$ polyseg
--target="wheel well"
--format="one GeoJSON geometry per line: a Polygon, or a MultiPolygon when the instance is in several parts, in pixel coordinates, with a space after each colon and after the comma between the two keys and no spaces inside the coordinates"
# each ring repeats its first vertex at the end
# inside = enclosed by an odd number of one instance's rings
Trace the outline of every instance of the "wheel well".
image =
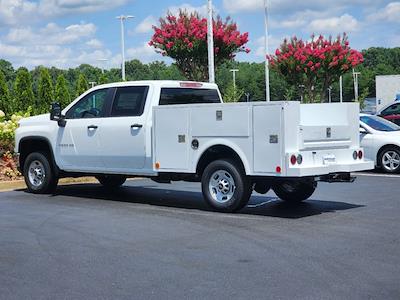
{"type": "Polygon", "coordinates": [[[381,167],[380,155],[381,157],[382,152],[388,149],[393,149],[393,148],[399,151],[400,151],[400,147],[396,145],[392,144],[387,144],[389,145],[382,146],[379,150],[377,154],[377,159],[376,157],[377,165],[377,166],[381,167]]]}
{"type": "Polygon", "coordinates": [[[244,171],[245,169],[244,165],[239,155],[231,148],[227,146],[223,145],[214,145],[206,150],[202,155],[197,165],[197,167],[196,171],[197,175],[201,177],[205,168],[207,167],[207,165],[213,161],[220,159],[226,159],[228,158],[234,160],[244,171]]]}
{"type": "Polygon", "coordinates": [[[50,146],[49,141],[43,138],[27,138],[20,141],[18,149],[19,149],[19,163],[21,172],[23,172],[23,169],[25,161],[28,155],[34,152],[43,152],[50,156],[50,161],[53,162],[53,166],[55,166],[53,152],[50,146]]]}

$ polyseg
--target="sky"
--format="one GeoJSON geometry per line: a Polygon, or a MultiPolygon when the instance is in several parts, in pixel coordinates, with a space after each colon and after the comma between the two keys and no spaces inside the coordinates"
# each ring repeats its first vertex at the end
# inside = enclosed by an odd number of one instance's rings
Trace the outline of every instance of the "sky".
{"type": "MultiPolygon", "coordinates": [[[[207,0],[167,0],[163,1],[141,0],[29,0],[0,0],[0,57],[13,63],[14,67],[25,66],[31,69],[39,65],[67,68],[86,63],[105,68],[120,67],[121,53],[120,23],[115,17],[122,14],[136,17],[126,21],[125,30],[126,60],[138,59],[145,63],[157,60],[170,61],[154,51],[148,44],[152,33],[152,25],[157,25],[159,17],[165,16],[167,12],[177,13],[180,8],[190,11],[196,11],[205,16],[207,0]]],[[[285,37],[296,36],[308,39],[312,33],[335,36],[346,31],[349,37],[351,47],[360,50],[372,47],[400,47],[400,1],[370,0],[268,0],[270,53],[274,51],[285,37]]],[[[252,51],[248,54],[238,54],[237,61],[263,62],[264,58],[263,51],[264,35],[264,19],[263,0],[213,0],[214,12],[222,17],[230,16],[236,21],[241,32],[249,32],[250,40],[247,45],[252,51]]]]}

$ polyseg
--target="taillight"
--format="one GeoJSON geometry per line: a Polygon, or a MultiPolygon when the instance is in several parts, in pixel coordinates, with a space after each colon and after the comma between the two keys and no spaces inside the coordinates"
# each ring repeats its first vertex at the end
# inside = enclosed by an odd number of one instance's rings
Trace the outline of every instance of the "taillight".
{"type": "Polygon", "coordinates": [[[297,157],[294,155],[292,155],[290,159],[291,164],[294,165],[295,165],[297,161],[297,157]]]}
{"type": "Polygon", "coordinates": [[[363,153],[360,149],[358,152],[358,158],[361,159],[363,158],[363,153]]]}

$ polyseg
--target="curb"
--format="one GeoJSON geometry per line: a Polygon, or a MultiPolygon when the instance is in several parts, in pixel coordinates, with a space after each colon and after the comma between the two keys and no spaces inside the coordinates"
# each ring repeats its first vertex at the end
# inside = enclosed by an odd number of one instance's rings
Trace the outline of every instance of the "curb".
{"type": "MultiPolygon", "coordinates": [[[[5,192],[12,191],[18,189],[25,189],[26,187],[25,183],[23,179],[19,180],[5,181],[0,182],[0,192],[5,192]]],[[[64,178],[60,180],[59,185],[84,184],[91,183],[98,183],[98,181],[93,177],[83,177],[81,178],[64,178]]]]}

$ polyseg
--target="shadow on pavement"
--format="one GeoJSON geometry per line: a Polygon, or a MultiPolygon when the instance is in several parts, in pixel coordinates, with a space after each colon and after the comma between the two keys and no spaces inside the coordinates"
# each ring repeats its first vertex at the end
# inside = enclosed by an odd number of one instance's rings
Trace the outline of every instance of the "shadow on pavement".
{"type": "MultiPolygon", "coordinates": [[[[213,211],[204,202],[201,192],[185,191],[160,188],[160,186],[148,186],[144,187],[136,186],[125,186],[114,191],[109,191],[97,184],[77,184],[73,185],[66,185],[58,187],[57,192],[50,197],[64,196],[113,201],[145,204],[164,207],[201,210],[204,211],[213,211]]],[[[327,213],[363,207],[363,205],[359,205],[342,202],[330,201],[323,201],[311,199],[299,204],[293,205],[281,201],[277,198],[264,196],[252,195],[248,206],[239,212],[241,214],[266,216],[282,218],[295,219],[302,218],[327,213]]]]}

